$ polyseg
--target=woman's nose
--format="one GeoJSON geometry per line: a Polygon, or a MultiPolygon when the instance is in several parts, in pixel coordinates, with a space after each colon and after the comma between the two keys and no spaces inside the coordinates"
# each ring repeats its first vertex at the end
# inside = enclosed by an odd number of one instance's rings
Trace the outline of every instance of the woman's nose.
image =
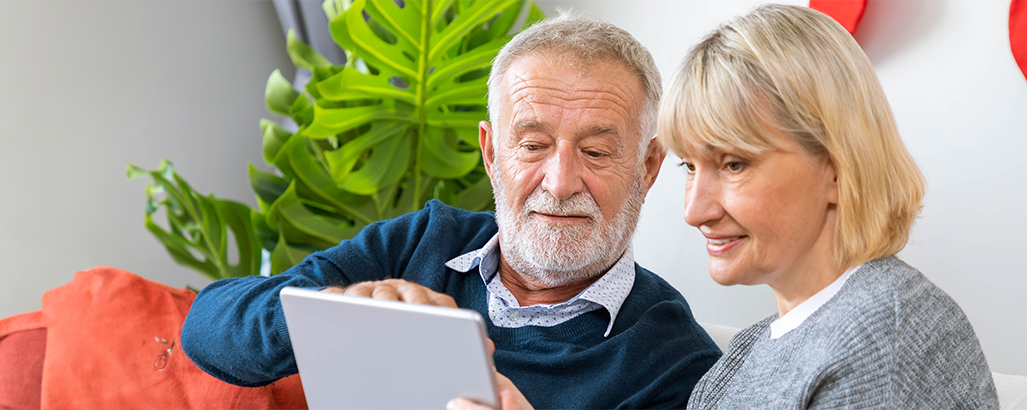
{"type": "Polygon", "coordinates": [[[716,177],[696,171],[686,185],[685,200],[685,222],[692,226],[699,226],[720,219],[724,214],[724,209],[720,203],[722,190],[716,177]]]}

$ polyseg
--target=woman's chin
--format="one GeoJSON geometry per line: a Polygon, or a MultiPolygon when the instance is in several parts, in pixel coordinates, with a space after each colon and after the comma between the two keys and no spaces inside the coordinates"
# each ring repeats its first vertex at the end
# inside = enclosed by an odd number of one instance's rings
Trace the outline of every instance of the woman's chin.
{"type": "Polygon", "coordinates": [[[744,285],[748,283],[746,272],[723,261],[719,261],[711,257],[709,269],[711,278],[718,284],[724,286],[744,285]]]}

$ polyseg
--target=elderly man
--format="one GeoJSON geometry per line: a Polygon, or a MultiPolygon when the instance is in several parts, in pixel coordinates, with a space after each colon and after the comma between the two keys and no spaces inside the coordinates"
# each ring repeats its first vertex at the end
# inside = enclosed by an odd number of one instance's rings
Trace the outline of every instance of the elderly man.
{"type": "Polygon", "coordinates": [[[489,82],[490,122],[481,122],[479,131],[485,166],[494,187],[497,213],[471,213],[431,200],[422,211],[368,226],[355,238],[313,255],[281,275],[220,280],[208,286],[197,297],[182,332],[182,348],[199,367],[226,382],[256,387],[297,372],[278,296],[284,286],[316,288],[356,295],[467,308],[481,312],[494,345],[496,370],[509,377],[532,403],[541,408],[605,408],[684,407],[693,386],[721,354],[694,319],[684,298],[665,281],[634,263],[631,242],[645,195],[654,182],[665,154],[652,139],[661,84],[651,55],[625,31],[597,20],[566,16],[537,24],[516,36],[496,57],[489,82]]]}

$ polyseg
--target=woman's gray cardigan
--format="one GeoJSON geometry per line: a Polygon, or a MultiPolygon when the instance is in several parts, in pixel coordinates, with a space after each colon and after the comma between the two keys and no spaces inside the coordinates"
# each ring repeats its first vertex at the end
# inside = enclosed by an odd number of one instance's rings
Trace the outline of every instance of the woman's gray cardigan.
{"type": "Polygon", "coordinates": [[[776,339],[769,339],[769,324],[778,318],[776,314],[738,333],[732,340],[724,355],[694,388],[688,406],[690,410],[725,409],[999,409],[996,390],[981,347],[967,318],[955,302],[918,271],[895,257],[888,257],[867,263],[850,277],[836,295],[822,306],[797,328],[776,339]]]}

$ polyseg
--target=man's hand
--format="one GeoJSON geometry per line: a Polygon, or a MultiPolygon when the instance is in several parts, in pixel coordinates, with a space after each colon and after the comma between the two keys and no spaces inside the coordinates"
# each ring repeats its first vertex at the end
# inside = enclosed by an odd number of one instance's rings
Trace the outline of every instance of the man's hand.
{"type": "Polygon", "coordinates": [[[385,279],[387,280],[360,282],[344,288],[336,287],[329,287],[322,290],[322,292],[335,293],[384,300],[402,301],[408,303],[439,306],[457,308],[455,301],[451,296],[442,293],[436,292],[426,287],[400,279],[385,279]]]}
{"type": "MultiPolygon", "coordinates": [[[[497,386],[499,390],[500,406],[500,410],[535,410],[511,380],[496,371],[497,386]]],[[[449,401],[446,406],[446,410],[498,410],[475,402],[465,398],[458,398],[449,401]]]]}

